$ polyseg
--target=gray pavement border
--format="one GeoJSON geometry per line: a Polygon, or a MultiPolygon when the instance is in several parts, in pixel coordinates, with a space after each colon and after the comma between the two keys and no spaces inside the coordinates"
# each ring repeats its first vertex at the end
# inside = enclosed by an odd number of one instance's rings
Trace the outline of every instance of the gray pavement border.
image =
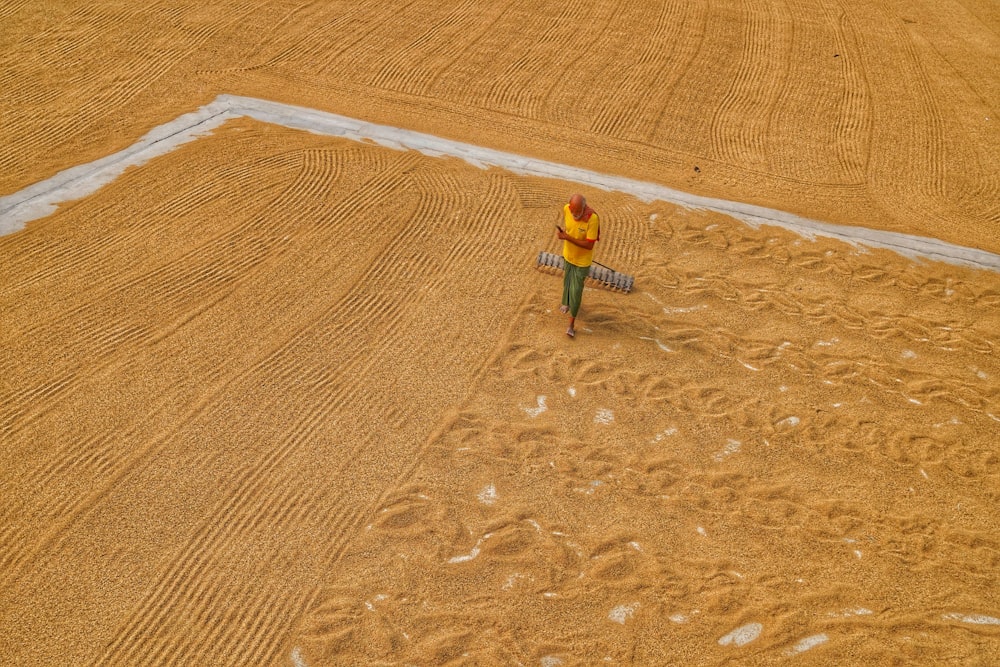
{"type": "Polygon", "coordinates": [[[137,166],[207,134],[228,120],[242,116],[286,127],[363,142],[371,142],[396,150],[416,150],[427,155],[456,157],[480,168],[496,167],[520,174],[569,181],[605,190],[627,193],[645,202],[662,201],[694,209],[711,210],[734,217],[753,227],[771,225],[788,229],[810,239],[820,236],[837,239],[855,245],[884,248],[915,259],[920,258],[1000,272],[1000,255],[931,238],[811,220],[783,211],[737,202],[698,196],[656,184],[593,171],[496,150],[395,127],[375,124],[336,114],[249,97],[221,95],[209,104],[153,129],[132,146],[106,157],[62,171],[50,178],[0,199],[0,235],[17,232],[29,221],[50,215],[59,204],[88,196],[116,178],[128,167],[137,166]]]}

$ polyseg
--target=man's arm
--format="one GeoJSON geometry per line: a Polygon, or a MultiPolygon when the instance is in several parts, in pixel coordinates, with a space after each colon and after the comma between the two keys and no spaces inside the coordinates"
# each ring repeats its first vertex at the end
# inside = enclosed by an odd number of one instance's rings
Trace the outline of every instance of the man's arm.
{"type": "Polygon", "coordinates": [[[579,240],[572,237],[564,231],[560,229],[558,233],[558,237],[563,240],[567,241],[581,248],[589,250],[593,248],[595,241],[589,239],[579,240]]]}

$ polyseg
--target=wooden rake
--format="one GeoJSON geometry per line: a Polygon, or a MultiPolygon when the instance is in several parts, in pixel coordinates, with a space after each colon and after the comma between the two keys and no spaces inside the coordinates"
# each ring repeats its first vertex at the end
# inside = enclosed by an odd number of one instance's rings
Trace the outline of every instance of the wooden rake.
{"type": "MultiPolygon", "coordinates": [[[[598,262],[593,262],[589,268],[588,279],[592,280],[596,285],[602,288],[625,293],[629,293],[633,289],[634,277],[616,271],[598,262]]],[[[564,257],[544,251],[539,251],[535,267],[546,273],[555,274],[561,273],[564,269],[564,257]]]]}

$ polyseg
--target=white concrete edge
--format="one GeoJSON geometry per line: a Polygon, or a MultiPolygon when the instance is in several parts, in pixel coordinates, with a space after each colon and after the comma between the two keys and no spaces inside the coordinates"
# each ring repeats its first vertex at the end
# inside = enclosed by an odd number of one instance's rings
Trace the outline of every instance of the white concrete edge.
{"type": "Polygon", "coordinates": [[[207,134],[229,119],[244,116],[264,122],[362,142],[371,142],[396,150],[416,150],[427,155],[456,157],[480,168],[498,167],[518,174],[565,180],[605,190],[627,193],[645,202],[662,201],[694,209],[711,210],[734,217],[755,228],[763,224],[785,228],[811,239],[821,235],[856,245],[884,248],[912,258],[922,258],[1000,272],[1000,255],[977,249],[950,244],[936,239],[852,226],[837,225],[804,218],[787,212],[743,203],[697,196],[659,185],[496,150],[390,126],[381,125],[317,110],[241,96],[221,95],[209,104],[153,129],[132,146],[101,159],[63,171],[48,179],[0,199],[0,235],[18,231],[28,222],[51,214],[59,203],[86,197],[113,180],[130,166],[136,166],[207,134]]]}
{"type": "Polygon", "coordinates": [[[152,158],[168,153],[177,147],[207,134],[233,116],[227,103],[218,100],[194,112],[182,115],[172,121],[154,128],[134,144],[123,150],[92,162],[67,169],[47,179],[0,199],[0,236],[21,230],[27,222],[53,214],[60,203],[75,200],[88,196],[116,178],[130,166],[140,166],[152,158]]]}

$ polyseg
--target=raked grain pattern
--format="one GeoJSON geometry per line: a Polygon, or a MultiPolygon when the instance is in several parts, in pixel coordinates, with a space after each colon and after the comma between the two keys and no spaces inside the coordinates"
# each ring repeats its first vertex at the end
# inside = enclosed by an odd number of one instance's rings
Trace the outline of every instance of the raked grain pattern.
{"type": "Polygon", "coordinates": [[[906,650],[910,627],[922,628],[921,654],[972,656],[993,651],[994,626],[961,620],[995,615],[997,458],[992,444],[1000,422],[996,274],[903,259],[768,228],[754,230],[717,213],[644,203],[621,193],[585,191],[604,216],[600,260],[635,272],[639,289],[630,296],[587,290],[579,338],[567,347],[557,313],[559,280],[531,268],[537,248],[556,250],[550,229],[570,184],[295,131],[241,118],[128,174],[85,201],[0,240],[0,252],[27,259],[6,267],[3,307],[18,326],[5,329],[2,406],[4,454],[3,657],[18,664],[266,664],[388,661],[445,662],[468,654],[489,661],[722,662],[750,651],[768,663],[800,649],[825,660],[906,650]],[[133,215],[106,218],[124,200],[133,215]]]}
{"type": "MultiPolygon", "coordinates": [[[[919,661],[998,662],[1000,387],[1000,286],[995,275],[861,250],[610,192],[295,131],[242,118],[124,174],[99,191],[0,241],[0,662],[12,664],[212,665],[369,663],[686,664],[919,661]],[[586,291],[577,340],[564,339],[557,278],[532,270],[537,250],[557,251],[551,225],[570,191],[583,189],[605,220],[598,260],[636,275],[635,294],[586,291]]],[[[664,2],[296,2],[42,4],[7,0],[0,43],[0,192],[7,194],[131,146],[145,133],[228,93],[318,109],[514,153],[831,221],[910,233],[998,252],[998,13],[988,2],[664,2]]]]}
{"type": "Polygon", "coordinates": [[[828,221],[912,233],[997,252],[1000,226],[996,64],[1000,43],[996,8],[986,3],[920,1],[913,3],[807,0],[791,3],[766,0],[716,3],[676,0],[664,3],[512,0],[498,3],[415,0],[359,3],[234,2],[208,9],[196,3],[150,3],[140,11],[127,4],[42,9],[10,6],[0,55],[4,124],[0,131],[0,193],[9,194],[60,171],[129,146],[146,131],[229,92],[338,113],[582,167],[660,183],[700,195],[754,203],[828,221]]]}
{"type": "MultiPolygon", "coordinates": [[[[441,171],[439,160],[237,121],[218,136],[165,158],[131,178],[152,182],[198,156],[246,151],[245,135],[256,134],[258,149],[244,156],[245,164],[271,164],[270,188],[247,188],[236,216],[193,204],[185,210],[189,225],[207,232],[193,236],[155,194],[134,203],[161,243],[148,257],[138,253],[106,282],[90,273],[121,252],[98,215],[55,215],[41,228],[72,227],[62,243],[90,242],[92,258],[24,281],[35,294],[29,328],[6,330],[5,378],[22,368],[23,384],[4,393],[6,507],[3,533],[5,655],[21,664],[64,657],[107,664],[156,664],[196,661],[239,664],[268,662],[304,605],[313,580],[332,565],[371,507],[408,467],[447,407],[458,402],[522,302],[530,272],[508,277],[505,263],[491,261],[492,241],[527,259],[535,246],[510,178],[465,167],[441,171]],[[75,618],[94,603],[121,610],[65,634],[62,647],[25,639],[51,630],[55,617],[75,618]],[[136,335],[99,337],[98,322],[127,322],[136,335]],[[23,606],[40,587],[61,591],[45,606],[23,606]],[[108,559],[143,565],[108,572],[108,559]],[[63,383],[35,381],[47,366],[63,383]]],[[[4,238],[5,250],[18,255],[18,243],[37,244],[33,233],[4,238]]],[[[240,171],[214,181],[219,189],[240,191],[240,171]]],[[[17,309],[17,291],[4,304],[17,309]]]]}

